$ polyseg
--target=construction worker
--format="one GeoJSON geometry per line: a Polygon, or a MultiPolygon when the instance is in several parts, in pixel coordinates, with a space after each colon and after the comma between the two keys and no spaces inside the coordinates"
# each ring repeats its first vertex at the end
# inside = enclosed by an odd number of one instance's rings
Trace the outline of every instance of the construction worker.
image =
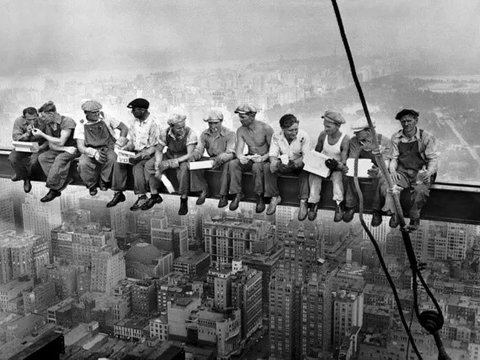
{"type": "MultiPolygon", "coordinates": [[[[257,197],[256,206],[256,212],[261,214],[265,209],[265,201],[264,196],[270,197],[275,194],[266,194],[265,182],[272,182],[276,180],[270,173],[265,175],[264,169],[265,163],[269,163],[269,150],[272,136],[274,131],[271,126],[263,122],[256,120],[257,109],[253,106],[249,104],[244,104],[237,107],[235,111],[238,115],[242,126],[237,129],[236,136],[236,154],[237,158],[231,161],[230,166],[230,194],[234,194],[235,198],[231,203],[229,208],[233,211],[237,209],[243,196],[242,183],[242,173],[248,171],[252,171],[254,182],[254,191],[257,197]],[[248,149],[246,156],[244,154],[244,149],[246,145],[248,149]]],[[[271,190],[274,186],[268,186],[271,190]]]]}
{"type": "Polygon", "coordinates": [[[32,129],[32,134],[38,137],[42,137],[49,143],[49,150],[44,152],[39,155],[39,162],[43,171],[47,177],[46,183],[46,187],[50,189],[48,193],[39,201],[43,202],[49,202],[60,196],[62,191],[67,185],[73,181],[69,176],[69,172],[72,160],[76,158],[79,154],[76,146],[76,142],[73,137],[76,124],[74,120],[69,117],[61,115],[57,112],[55,104],[50,100],[39,109],[45,120],[45,132],[36,128],[32,129]]]}
{"type": "MultiPolygon", "coordinates": [[[[411,109],[403,109],[394,117],[401,122],[402,129],[393,134],[392,139],[392,154],[389,169],[392,179],[398,187],[400,191],[406,190],[410,191],[410,201],[411,205],[409,213],[410,221],[407,230],[412,231],[416,230],[420,223],[421,210],[426,203],[429,196],[429,189],[436,177],[438,166],[438,155],[437,151],[436,140],[433,135],[417,126],[419,114],[418,111],[411,109]]],[[[394,207],[390,193],[387,197],[386,208],[392,212],[394,207]]],[[[392,228],[398,226],[398,218],[393,214],[389,224],[392,228]]]]}
{"type": "Polygon", "coordinates": [[[146,99],[140,98],[136,98],[127,105],[131,110],[134,119],[128,131],[129,137],[128,143],[119,149],[134,152],[136,156],[130,159],[130,165],[116,162],[113,168],[112,185],[112,189],[115,193],[112,199],[106,206],[109,208],[115,206],[126,199],[123,193],[126,187],[128,168],[133,164],[132,169],[134,181],[134,193],[139,196],[136,201],[130,208],[131,211],[140,210],[143,205],[147,202],[147,184],[149,177],[154,173],[150,173],[145,165],[149,159],[153,157],[157,140],[158,128],[158,123],[148,110],[150,104],[146,99]]]}
{"type": "MultiPolygon", "coordinates": [[[[354,134],[349,143],[348,158],[370,159],[373,163],[373,167],[368,172],[369,178],[371,179],[374,192],[372,203],[373,214],[371,224],[374,228],[382,223],[382,208],[385,202],[386,183],[382,177],[373,151],[373,133],[369,126],[367,119],[364,117],[358,119],[350,125],[354,134]]],[[[343,217],[343,222],[350,222],[353,218],[355,213],[358,209],[358,196],[356,192],[353,177],[344,176],[345,196],[345,211],[343,217]]],[[[380,147],[380,151],[387,168],[389,166],[391,151],[391,140],[381,134],[377,133],[377,141],[380,147]]]]}
{"type": "MultiPolygon", "coordinates": [[[[223,115],[221,111],[217,110],[211,110],[208,115],[203,120],[208,123],[208,128],[202,132],[198,143],[193,153],[191,161],[206,160],[210,159],[214,161],[213,168],[221,171],[220,180],[220,199],[218,205],[219,209],[225,207],[228,203],[227,199],[229,182],[229,167],[230,161],[235,157],[235,145],[236,137],[234,132],[223,126],[223,115]],[[209,157],[203,157],[205,149],[209,157]]],[[[205,171],[201,170],[195,170],[190,172],[192,177],[191,186],[191,192],[201,191],[196,203],[198,205],[202,205],[209,193],[208,185],[204,177],[205,171]]]]}
{"type": "MultiPolygon", "coordinates": [[[[325,163],[331,171],[330,178],[333,184],[333,199],[335,202],[335,210],[334,221],[338,222],[342,221],[343,215],[343,201],[344,197],[343,182],[343,173],[347,171],[345,163],[347,158],[349,143],[349,137],[340,131],[341,125],[345,123],[343,116],[338,112],[327,110],[323,116],[324,131],[320,133],[315,149],[316,151],[325,155],[329,158],[325,163]]],[[[310,192],[308,202],[309,209],[308,214],[308,219],[312,221],[315,220],[320,200],[320,196],[323,178],[310,172],[309,179],[310,192]]]]}
{"type": "Polygon", "coordinates": [[[190,173],[188,163],[192,156],[198,141],[195,132],[186,125],[186,115],[178,112],[169,116],[167,123],[169,127],[165,129],[161,130],[155,151],[155,158],[150,160],[147,165],[149,171],[155,170],[155,176],[150,176],[150,187],[152,196],[142,208],[142,210],[148,210],[156,204],[162,202],[162,198],[159,194],[159,189],[162,175],[164,172],[168,179],[174,183],[178,183],[177,193],[180,195],[180,205],[178,215],[186,215],[188,212],[188,196],[190,189],[190,173]],[[163,153],[165,146],[167,151],[163,153]]]}
{"type": "Polygon", "coordinates": [[[82,154],[79,160],[78,168],[80,177],[88,189],[91,196],[97,195],[97,185],[99,185],[100,189],[105,191],[110,183],[115,162],[117,158],[114,148],[115,144],[121,147],[125,146],[128,141],[126,137],[128,132],[127,126],[123,123],[111,117],[105,115],[101,112],[102,106],[99,102],[93,100],[89,100],[83,103],[81,107],[85,114],[85,120],[81,120],[75,130],[74,137],[76,139],[79,152],[82,154]],[[114,129],[120,129],[120,136],[118,140],[115,140],[114,129]]]}
{"type": "Polygon", "coordinates": [[[299,129],[299,122],[295,116],[291,114],[286,114],[281,117],[279,122],[281,130],[273,135],[269,152],[270,164],[266,164],[265,172],[270,172],[276,181],[266,183],[266,186],[274,185],[272,190],[265,191],[272,194],[273,196],[267,210],[267,215],[271,215],[275,213],[276,207],[281,201],[281,199],[277,183],[278,175],[285,175],[292,174],[298,176],[299,180],[299,193],[300,203],[299,207],[298,220],[303,221],[307,215],[307,201],[309,194],[308,173],[303,170],[304,165],[303,161],[303,157],[306,152],[310,150],[310,140],[306,132],[299,129]]]}
{"type": "Polygon", "coordinates": [[[43,119],[39,117],[37,109],[33,107],[28,107],[23,110],[23,115],[17,118],[14,122],[12,134],[12,141],[33,142],[38,142],[39,145],[38,152],[20,152],[13,149],[9,155],[8,160],[15,172],[12,181],[18,181],[23,180],[24,182],[23,188],[26,193],[28,193],[32,190],[31,179],[32,171],[38,163],[38,155],[48,149],[48,143],[41,137],[37,137],[33,135],[33,129],[36,128],[41,130],[45,130],[45,124],[43,119]]]}

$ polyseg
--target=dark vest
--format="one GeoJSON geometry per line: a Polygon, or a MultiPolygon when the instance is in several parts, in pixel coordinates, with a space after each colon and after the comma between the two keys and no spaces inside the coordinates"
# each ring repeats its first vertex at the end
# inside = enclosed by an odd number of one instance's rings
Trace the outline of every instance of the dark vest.
{"type": "Polygon", "coordinates": [[[186,127],[186,131],[184,136],[180,139],[176,139],[168,134],[168,132],[167,131],[166,142],[167,149],[166,154],[168,158],[177,158],[179,157],[187,154],[187,147],[186,142],[191,130],[189,127],[186,127]]]}

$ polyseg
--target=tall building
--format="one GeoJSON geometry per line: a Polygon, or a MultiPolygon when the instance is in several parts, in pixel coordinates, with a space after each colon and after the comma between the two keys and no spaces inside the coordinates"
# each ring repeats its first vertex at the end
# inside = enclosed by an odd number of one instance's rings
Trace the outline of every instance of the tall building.
{"type": "Polygon", "coordinates": [[[50,255],[50,262],[53,262],[53,257],[51,242],[51,230],[61,225],[62,224],[61,211],[61,207],[59,202],[43,203],[39,201],[40,197],[32,196],[27,196],[24,203],[22,204],[22,208],[24,224],[24,231],[27,233],[42,235],[49,243],[50,255]]]}
{"type": "Polygon", "coordinates": [[[290,206],[278,206],[275,215],[276,234],[279,241],[283,242],[284,239],[287,233],[287,229],[289,224],[295,217],[296,213],[296,209],[290,206]]]}
{"type": "Polygon", "coordinates": [[[248,254],[242,256],[241,261],[243,265],[245,265],[262,273],[262,298],[263,312],[264,316],[268,316],[269,312],[269,286],[272,274],[278,269],[280,264],[280,260],[283,255],[283,248],[282,248],[273,253],[267,256],[259,254],[248,254]]]}
{"type": "Polygon", "coordinates": [[[173,271],[180,272],[186,274],[192,277],[196,277],[205,275],[208,271],[210,264],[210,255],[204,252],[200,252],[188,251],[183,255],[175,259],[173,265],[173,271]]]}
{"type": "Polygon", "coordinates": [[[90,211],[91,217],[94,221],[99,223],[101,226],[111,228],[118,236],[125,236],[127,232],[127,221],[125,221],[127,212],[127,202],[121,203],[114,207],[110,208],[106,208],[106,205],[110,199],[105,195],[102,195],[94,197],[84,197],[79,199],[79,205],[81,209],[88,210],[90,211]]]}
{"type": "Polygon", "coordinates": [[[91,291],[96,292],[103,292],[109,294],[113,293],[114,288],[117,286],[118,282],[126,278],[126,269],[124,255],[123,251],[119,250],[118,248],[104,247],[98,252],[92,253],[91,258],[91,291]]]}
{"type": "Polygon", "coordinates": [[[274,243],[273,228],[271,224],[265,221],[257,220],[240,216],[234,217],[222,216],[224,217],[215,217],[210,220],[205,220],[203,226],[205,247],[205,251],[211,255],[211,260],[213,265],[218,268],[223,264],[230,264],[234,260],[238,260],[245,254],[259,253],[266,254],[272,250],[274,243]]]}
{"type": "Polygon", "coordinates": [[[168,225],[168,221],[166,216],[164,207],[160,206],[147,211],[137,212],[133,212],[133,221],[134,225],[130,232],[138,234],[140,238],[144,240],[149,243],[151,243],[152,230],[155,231],[155,229],[165,229],[168,225]]]}
{"type": "Polygon", "coordinates": [[[97,252],[103,247],[107,245],[113,248],[117,247],[114,235],[114,231],[110,228],[105,228],[97,223],[90,223],[86,225],[78,225],[66,224],[56,228],[51,231],[53,258],[58,261],[62,260],[73,265],[88,266],[90,265],[92,254],[97,252]]]}
{"type": "Polygon", "coordinates": [[[363,317],[364,297],[363,293],[352,292],[348,292],[344,290],[340,290],[339,292],[332,292],[333,312],[333,345],[337,347],[341,345],[344,339],[351,331],[354,326],[362,328],[363,322],[363,317]]]}
{"type": "Polygon", "coordinates": [[[157,311],[157,296],[155,282],[147,280],[143,280],[133,284],[132,289],[132,310],[133,314],[145,316],[149,316],[157,311]]]}
{"type": "Polygon", "coordinates": [[[0,232],[7,230],[15,230],[14,208],[13,199],[7,198],[0,198],[0,232]]]}
{"type": "Polygon", "coordinates": [[[151,237],[152,245],[156,246],[158,249],[174,253],[174,258],[184,255],[188,250],[188,231],[187,227],[183,226],[171,225],[164,228],[152,228],[152,235],[151,237]]]}
{"type": "Polygon", "coordinates": [[[331,274],[323,274],[311,273],[309,281],[303,284],[301,292],[301,325],[298,334],[301,334],[300,347],[296,346],[293,348],[296,352],[295,357],[306,356],[313,358],[325,358],[331,350],[332,304],[332,296],[331,288],[332,278],[331,274]]]}
{"type": "Polygon", "coordinates": [[[294,278],[301,282],[309,279],[309,275],[316,271],[317,267],[323,264],[325,253],[324,237],[320,233],[315,223],[311,222],[301,222],[293,221],[289,224],[284,243],[284,254],[282,263],[284,270],[294,278]]]}
{"type": "Polygon", "coordinates": [[[263,315],[262,302],[262,273],[256,270],[245,267],[243,269],[232,276],[231,287],[231,295],[232,297],[231,306],[241,309],[242,328],[242,339],[248,339],[253,333],[259,329],[262,324],[263,315]]]}
{"type": "Polygon", "coordinates": [[[40,235],[25,234],[19,235],[13,230],[7,230],[0,233],[0,283],[6,283],[11,280],[16,279],[22,276],[27,276],[33,278],[36,272],[35,264],[45,262],[45,257],[49,254],[41,251],[35,254],[39,257],[34,259],[34,250],[37,244],[41,244],[44,240],[40,235]]]}
{"type": "Polygon", "coordinates": [[[23,296],[24,310],[25,314],[32,313],[41,313],[46,312],[47,308],[53,306],[57,301],[55,293],[55,284],[51,281],[36,285],[34,288],[29,291],[24,291],[23,296]]]}

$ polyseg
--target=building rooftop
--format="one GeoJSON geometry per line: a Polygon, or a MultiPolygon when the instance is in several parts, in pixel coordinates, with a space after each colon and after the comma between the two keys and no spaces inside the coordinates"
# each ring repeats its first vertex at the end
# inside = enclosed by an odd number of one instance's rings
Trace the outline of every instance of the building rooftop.
{"type": "Polygon", "coordinates": [[[210,254],[204,252],[200,252],[188,251],[185,254],[175,259],[174,262],[179,262],[186,263],[190,265],[194,265],[204,260],[210,256],[210,254]]]}

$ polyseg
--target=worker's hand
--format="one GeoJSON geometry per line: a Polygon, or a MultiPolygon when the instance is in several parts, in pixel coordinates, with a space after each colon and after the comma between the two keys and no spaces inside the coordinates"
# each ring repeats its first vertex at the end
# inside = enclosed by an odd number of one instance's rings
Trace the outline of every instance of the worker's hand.
{"type": "Polygon", "coordinates": [[[326,167],[332,171],[334,171],[336,170],[338,165],[338,161],[335,159],[327,159],[325,162],[326,167]]]}
{"type": "Polygon", "coordinates": [[[95,160],[101,164],[105,164],[106,163],[108,159],[107,155],[104,151],[100,150],[97,150],[94,156],[95,160]]]}
{"type": "Polygon", "coordinates": [[[393,182],[398,183],[400,180],[400,175],[394,170],[390,170],[390,174],[393,181],[393,182]]]}
{"type": "Polygon", "coordinates": [[[64,148],[64,151],[69,153],[73,155],[77,152],[77,148],[72,146],[68,146],[64,148]]]}
{"type": "Polygon", "coordinates": [[[241,164],[243,165],[247,164],[250,160],[248,157],[241,155],[242,156],[238,156],[238,158],[241,164]]]}
{"type": "Polygon", "coordinates": [[[347,173],[349,169],[345,164],[338,162],[336,169],[337,171],[341,171],[346,174],[347,173]]]}
{"type": "Polygon", "coordinates": [[[277,159],[276,159],[270,162],[270,170],[272,173],[276,173],[279,169],[280,161],[277,159]]]}
{"type": "Polygon", "coordinates": [[[42,136],[42,138],[45,134],[41,130],[37,128],[33,128],[32,130],[32,134],[35,136],[42,136]]]}
{"type": "Polygon", "coordinates": [[[260,155],[256,154],[251,157],[252,162],[259,163],[264,161],[264,157],[260,155]]]}
{"type": "Polygon", "coordinates": [[[367,171],[368,177],[371,178],[377,178],[379,175],[379,168],[377,167],[373,167],[367,171]]]}
{"type": "Polygon", "coordinates": [[[427,184],[429,184],[431,179],[431,173],[425,170],[423,171],[419,171],[417,175],[417,179],[422,183],[427,184]]]}
{"type": "Polygon", "coordinates": [[[131,165],[135,165],[142,161],[142,154],[140,153],[136,155],[137,156],[131,157],[129,158],[129,162],[131,165]]]}
{"type": "Polygon", "coordinates": [[[304,166],[303,157],[300,157],[296,159],[291,161],[292,164],[294,169],[298,169],[303,167],[304,166]]]}
{"type": "Polygon", "coordinates": [[[127,145],[128,141],[128,139],[127,138],[122,136],[118,138],[115,145],[121,148],[122,148],[127,145]]]}

